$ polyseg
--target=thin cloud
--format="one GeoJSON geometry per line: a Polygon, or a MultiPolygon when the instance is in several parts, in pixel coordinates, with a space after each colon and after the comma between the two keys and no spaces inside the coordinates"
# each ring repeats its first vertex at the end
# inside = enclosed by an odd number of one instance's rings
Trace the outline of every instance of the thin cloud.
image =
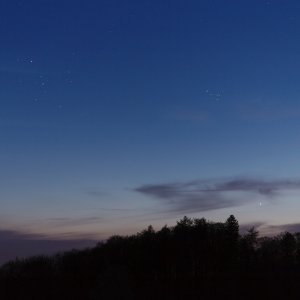
{"type": "Polygon", "coordinates": [[[289,190],[300,189],[300,180],[266,180],[243,178],[238,179],[224,180],[198,180],[181,183],[175,183],[144,185],[136,188],[135,191],[143,194],[163,201],[163,203],[167,205],[167,210],[171,212],[199,212],[238,206],[247,203],[255,196],[263,196],[270,199],[277,195],[284,190],[289,190]],[[233,193],[242,193],[242,196],[234,198],[233,193]]]}
{"type": "Polygon", "coordinates": [[[300,223],[289,223],[291,224],[274,225],[270,225],[262,226],[261,231],[262,234],[265,235],[274,235],[285,232],[296,233],[300,232],[300,223]]]}
{"type": "Polygon", "coordinates": [[[292,233],[299,232],[300,232],[300,223],[294,223],[290,224],[287,224],[279,226],[278,227],[282,232],[287,231],[292,233]]]}
{"type": "Polygon", "coordinates": [[[260,236],[272,236],[280,234],[285,232],[296,233],[300,232],[300,223],[295,223],[276,225],[272,225],[267,223],[261,222],[253,222],[255,223],[240,224],[239,229],[241,234],[245,234],[247,233],[249,229],[254,227],[258,232],[260,236]]]}
{"type": "Polygon", "coordinates": [[[87,216],[89,217],[77,218],[70,218],[66,217],[56,218],[52,218],[48,219],[48,222],[52,224],[52,226],[54,225],[59,227],[64,226],[76,226],[93,224],[103,222],[104,217],[94,216],[87,216]]]}

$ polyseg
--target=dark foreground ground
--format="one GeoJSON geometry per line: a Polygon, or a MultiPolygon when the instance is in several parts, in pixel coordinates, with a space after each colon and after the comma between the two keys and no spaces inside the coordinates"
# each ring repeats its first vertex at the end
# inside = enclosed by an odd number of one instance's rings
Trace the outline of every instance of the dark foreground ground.
{"type": "Polygon", "coordinates": [[[275,237],[258,238],[258,233],[253,229],[241,237],[237,220],[232,215],[223,223],[212,223],[202,219],[191,219],[184,217],[174,228],[164,227],[156,232],[151,227],[135,235],[126,237],[115,236],[91,249],[61,253],[50,257],[42,256],[9,262],[0,269],[0,299],[8,300],[27,299],[37,300],[60,299],[69,300],[116,299],[125,300],[130,299],[161,300],[192,299],[300,299],[300,234],[283,233],[275,237]]]}

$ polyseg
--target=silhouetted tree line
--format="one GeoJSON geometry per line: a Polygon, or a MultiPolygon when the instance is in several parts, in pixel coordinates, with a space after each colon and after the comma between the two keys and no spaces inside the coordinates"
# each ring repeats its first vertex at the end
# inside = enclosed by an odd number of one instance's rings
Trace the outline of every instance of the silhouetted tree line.
{"type": "Polygon", "coordinates": [[[258,237],[258,232],[252,227],[246,234],[240,235],[238,222],[232,214],[224,223],[213,223],[203,219],[192,219],[185,217],[173,227],[165,226],[157,232],[151,226],[139,233],[129,236],[112,236],[104,243],[99,243],[96,247],[79,251],[75,250],[48,257],[38,256],[9,262],[0,269],[0,299],[58,299],[87,300],[100,299],[111,300],[160,299],[164,300],[189,299],[300,299],[300,234],[283,233],[274,237],[258,237]]]}

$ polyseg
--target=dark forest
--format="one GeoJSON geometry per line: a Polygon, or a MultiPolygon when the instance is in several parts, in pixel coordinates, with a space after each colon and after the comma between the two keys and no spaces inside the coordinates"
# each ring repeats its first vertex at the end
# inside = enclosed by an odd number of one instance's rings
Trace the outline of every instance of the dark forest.
{"type": "Polygon", "coordinates": [[[112,236],[105,242],[98,243],[96,247],[83,250],[75,250],[50,256],[39,256],[11,261],[2,266],[0,274],[1,299],[112,299],[255,299],[299,299],[300,261],[300,234],[283,233],[272,237],[259,237],[259,233],[252,227],[244,235],[239,234],[239,223],[232,214],[225,222],[212,223],[203,218],[199,219],[183,218],[173,227],[164,227],[157,231],[151,226],[139,233],[129,236],[112,236]]]}

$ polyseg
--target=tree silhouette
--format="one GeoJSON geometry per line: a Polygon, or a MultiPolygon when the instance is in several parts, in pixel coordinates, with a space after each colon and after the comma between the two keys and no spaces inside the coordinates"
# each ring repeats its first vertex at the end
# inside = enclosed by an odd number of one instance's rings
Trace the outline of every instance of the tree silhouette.
{"type": "Polygon", "coordinates": [[[152,226],[134,235],[128,236],[112,236],[106,242],[98,243],[96,247],[78,251],[74,250],[49,257],[41,256],[11,261],[0,268],[1,299],[32,299],[54,300],[61,299],[73,300],[116,299],[174,300],[181,299],[260,299],[298,299],[298,284],[300,277],[300,233],[292,234],[287,232],[273,237],[259,237],[257,232],[253,227],[244,235],[239,235],[239,223],[232,214],[225,222],[210,222],[203,218],[193,219],[186,217],[178,221],[174,227],[165,226],[156,232],[152,226]]]}
{"type": "Polygon", "coordinates": [[[228,219],[226,220],[225,224],[227,236],[228,240],[229,239],[233,242],[237,242],[239,237],[239,224],[237,220],[234,216],[235,215],[230,215],[228,219]]]}

